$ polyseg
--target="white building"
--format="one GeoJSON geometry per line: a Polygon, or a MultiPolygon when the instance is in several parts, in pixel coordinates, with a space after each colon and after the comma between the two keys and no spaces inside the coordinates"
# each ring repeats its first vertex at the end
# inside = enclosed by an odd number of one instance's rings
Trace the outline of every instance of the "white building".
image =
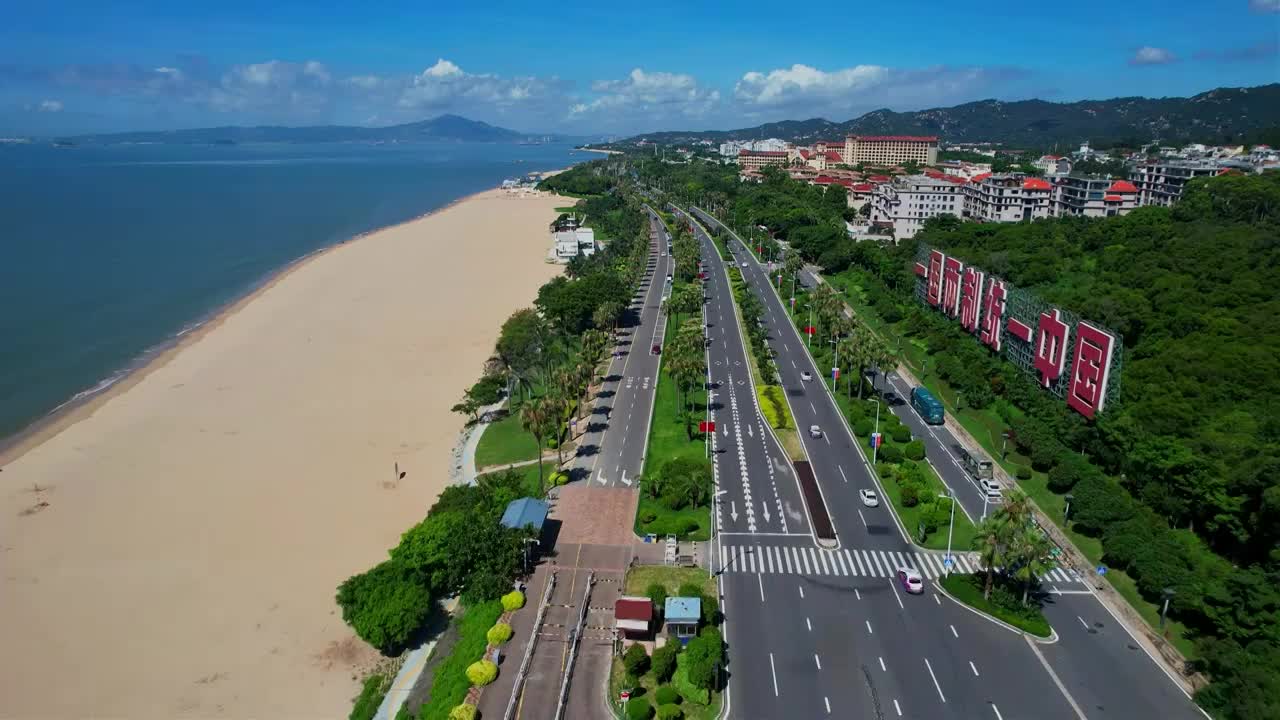
{"type": "Polygon", "coordinates": [[[895,238],[899,240],[912,238],[923,226],[926,220],[942,215],[962,216],[965,197],[961,183],[922,175],[904,176],[876,186],[871,202],[871,219],[873,223],[892,228],[895,238]]]}
{"type": "Polygon", "coordinates": [[[1047,176],[1058,176],[1070,174],[1073,166],[1072,159],[1056,155],[1043,155],[1033,163],[1033,166],[1039,169],[1047,176]]]}
{"type": "Polygon", "coordinates": [[[1053,213],[1054,186],[1046,180],[1017,173],[979,175],[964,187],[964,203],[963,214],[966,219],[981,222],[1018,222],[1051,217],[1053,213]]]}
{"type": "Polygon", "coordinates": [[[1198,177],[1215,176],[1221,173],[1223,169],[1217,161],[1208,160],[1192,161],[1174,161],[1162,160],[1157,162],[1137,166],[1131,177],[1139,193],[1139,203],[1143,206],[1168,206],[1180,199],[1187,182],[1198,177]]]}
{"type": "Polygon", "coordinates": [[[590,256],[594,254],[597,248],[594,237],[594,230],[590,228],[579,228],[572,230],[562,230],[554,233],[555,245],[555,258],[562,262],[567,262],[578,255],[590,256]]]}
{"type": "Polygon", "coordinates": [[[1069,175],[1055,179],[1054,196],[1055,216],[1107,217],[1127,214],[1138,206],[1139,196],[1138,190],[1131,182],[1102,176],[1080,175],[1069,175]]]}

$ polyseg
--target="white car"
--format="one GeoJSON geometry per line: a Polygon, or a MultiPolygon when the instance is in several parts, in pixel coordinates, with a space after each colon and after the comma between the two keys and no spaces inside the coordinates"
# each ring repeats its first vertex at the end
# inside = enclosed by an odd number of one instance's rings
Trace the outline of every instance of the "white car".
{"type": "Polygon", "coordinates": [[[741,267],[745,268],[748,267],[748,263],[746,262],[741,262],[741,267]]]}
{"type": "Polygon", "coordinates": [[[921,594],[924,592],[923,579],[919,571],[906,567],[901,567],[896,571],[897,579],[907,593],[912,594],[921,594]]]}
{"type": "Polygon", "coordinates": [[[813,380],[813,374],[807,371],[802,371],[800,375],[802,380],[802,381],[809,382],[813,380]]]}
{"type": "Polygon", "coordinates": [[[816,438],[822,438],[822,431],[818,425],[811,425],[809,429],[809,433],[811,437],[816,438]]]}
{"type": "Polygon", "coordinates": [[[878,495],[874,490],[866,489],[860,489],[859,494],[863,505],[870,508],[878,507],[879,503],[878,495]]]}

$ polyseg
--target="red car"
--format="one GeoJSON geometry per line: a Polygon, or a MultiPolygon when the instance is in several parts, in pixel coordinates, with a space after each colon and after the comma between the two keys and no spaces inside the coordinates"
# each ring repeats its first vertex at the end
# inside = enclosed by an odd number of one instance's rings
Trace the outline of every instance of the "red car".
{"type": "Polygon", "coordinates": [[[903,587],[906,592],[910,594],[922,594],[924,590],[923,582],[923,578],[919,571],[911,568],[902,567],[897,570],[897,579],[903,587]]]}
{"type": "Polygon", "coordinates": [[[660,345],[654,344],[651,349],[651,353],[654,355],[660,354],[661,350],[660,345]]]}

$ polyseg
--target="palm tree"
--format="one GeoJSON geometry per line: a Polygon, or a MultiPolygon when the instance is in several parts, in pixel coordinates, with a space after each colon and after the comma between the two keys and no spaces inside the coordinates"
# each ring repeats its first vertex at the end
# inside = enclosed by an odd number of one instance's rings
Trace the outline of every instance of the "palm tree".
{"type": "Polygon", "coordinates": [[[1017,528],[1011,542],[1009,551],[1010,559],[1016,568],[1014,576],[1023,582],[1022,604],[1027,606],[1031,585],[1053,566],[1053,544],[1045,534],[1037,528],[1025,525],[1017,528]]]}
{"type": "Polygon", "coordinates": [[[998,512],[989,516],[978,525],[974,539],[974,545],[977,550],[986,575],[984,590],[984,598],[988,600],[994,583],[994,572],[996,565],[1003,565],[1005,550],[1005,541],[1007,534],[1005,518],[998,512]]]}
{"type": "Polygon", "coordinates": [[[545,490],[541,457],[542,456],[543,442],[551,414],[549,405],[544,398],[531,398],[524,403],[520,410],[520,419],[523,428],[534,436],[537,444],[537,460],[539,468],[539,485],[541,490],[545,490]]]}

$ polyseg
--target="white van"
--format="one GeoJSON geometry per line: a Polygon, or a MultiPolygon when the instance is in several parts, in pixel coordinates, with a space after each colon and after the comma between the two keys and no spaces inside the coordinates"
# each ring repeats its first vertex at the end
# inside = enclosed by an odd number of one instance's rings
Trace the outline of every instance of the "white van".
{"type": "Polygon", "coordinates": [[[986,497],[988,501],[993,503],[1002,501],[1002,495],[1000,485],[993,479],[984,479],[979,480],[979,485],[986,497]]]}

